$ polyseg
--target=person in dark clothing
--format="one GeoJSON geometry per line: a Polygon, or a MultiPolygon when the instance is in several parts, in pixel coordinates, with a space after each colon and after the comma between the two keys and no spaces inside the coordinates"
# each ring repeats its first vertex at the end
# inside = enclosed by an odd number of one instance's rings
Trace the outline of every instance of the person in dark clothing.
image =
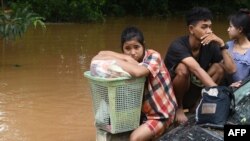
{"type": "Polygon", "coordinates": [[[191,109],[192,108],[194,109],[198,100],[199,100],[202,87],[207,86],[215,86],[219,84],[223,78],[225,73],[233,73],[237,70],[233,60],[228,52],[227,47],[223,40],[213,33],[211,26],[212,26],[212,14],[210,10],[206,8],[202,7],[195,7],[186,14],[186,20],[189,32],[189,35],[180,37],[171,43],[170,47],[169,47],[165,57],[164,62],[168,69],[170,73],[172,81],[178,104],[178,108],[176,114],[175,120],[179,123],[184,123],[188,120],[183,110],[185,108],[191,109]]]}

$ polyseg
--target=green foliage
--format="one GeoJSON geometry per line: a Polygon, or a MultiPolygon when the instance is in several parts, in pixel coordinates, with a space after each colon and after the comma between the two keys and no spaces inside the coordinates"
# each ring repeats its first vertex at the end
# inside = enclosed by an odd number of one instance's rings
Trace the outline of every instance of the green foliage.
{"type": "Polygon", "coordinates": [[[200,0],[10,0],[6,1],[6,5],[10,5],[14,3],[21,4],[27,4],[31,5],[33,11],[46,18],[47,22],[81,22],[104,21],[105,16],[125,16],[129,15],[138,16],[156,16],[165,17],[173,15],[183,15],[194,6],[200,6],[207,7],[216,15],[227,15],[232,13],[241,8],[246,8],[250,9],[250,0],[208,0],[204,1],[200,0]]]}
{"type": "Polygon", "coordinates": [[[12,10],[9,10],[1,11],[0,16],[0,37],[6,40],[12,39],[14,40],[17,38],[15,37],[20,37],[26,32],[28,27],[33,24],[34,28],[35,27],[39,24],[42,28],[46,28],[44,21],[43,23],[44,18],[39,16],[35,13],[31,12],[29,9],[29,7],[23,7],[25,8],[20,7],[16,7],[12,10]]]}
{"type": "Polygon", "coordinates": [[[102,8],[106,1],[104,0],[71,0],[73,1],[69,2],[69,10],[71,14],[70,16],[71,16],[74,21],[102,21],[104,20],[104,16],[102,11],[101,8],[102,8]]]}
{"type": "Polygon", "coordinates": [[[24,3],[24,1],[32,5],[34,11],[40,15],[47,18],[45,19],[50,22],[84,22],[99,21],[103,21],[104,19],[104,15],[102,11],[103,5],[105,5],[106,1],[107,0],[18,0],[14,3],[24,3]]]}
{"type": "Polygon", "coordinates": [[[248,8],[250,11],[250,1],[248,0],[240,0],[236,1],[237,5],[239,5],[239,7],[244,8],[248,8]]]}
{"type": "Polygon", "coordinates": [[[125,15],[125,9],[120,5],[116,3],[112,3],[110,0],[108,1],[107,2],[103,7],[102,10],[104,11],[102,12],[106,14],[105,15],[111,16],[115,16],[120,17],[125,15]]]}
{"type": "Polygon", "coordinates": [[[186,11],[191,9],[192,7],[199,6],[206,7],[210,9],[213,13],[215,15],[227,15],[232,13],[238,10],[243,7],[250,9],[250,1],[248,0],[208,0],[204,1],[200,0],[169,0],[169,9],[171,14],[176,15],[183,15],[186,11]]]}
{"type": "MultiPolygon", "coordinates": [[[[109,2],[108,4],[114,6],[119,7],[123,10],[126,15],[146,16],[167,16],[167,15],[169,11],[169,7],[168,6],[169,0],[135,0],[137,1],[131,0],[119,0],[121,1],[113,0],[109,0],[109,2]]],[[[107,6],[109,5],[105,5],[107,6]]]]}

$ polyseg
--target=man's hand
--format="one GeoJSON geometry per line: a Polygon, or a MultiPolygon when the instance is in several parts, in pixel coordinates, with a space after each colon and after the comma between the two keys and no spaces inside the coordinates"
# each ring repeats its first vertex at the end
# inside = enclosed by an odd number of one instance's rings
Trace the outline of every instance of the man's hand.
{"type": "Polygon", "coordinates": [[[224,41],[216,35],[213,33],[208,33],[210,34],[205,34],[205,35],[201,37],[201,43],[202,45],[206,45],[213,41],[217,42],[221,47],[225,45],[224,41]]]}

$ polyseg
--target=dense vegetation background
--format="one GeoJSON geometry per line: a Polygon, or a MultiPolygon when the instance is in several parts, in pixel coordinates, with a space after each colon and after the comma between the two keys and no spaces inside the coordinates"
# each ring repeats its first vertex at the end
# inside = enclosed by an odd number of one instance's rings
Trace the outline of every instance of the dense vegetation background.
{"type": "Polygon", "coordinates": [[[26,6],[30,6],[33,11],[46,19],[45,22],[79,22],[102,21],[107,17],[112,16],[126,16],[130,15],[135,16],[149,16],[160,17],[165,18],[178,15],[182,15],[188,10],[195,6],[204,6],[210,8],[212,12],[216,15],[226,15],[235,11],[241,8],[250,8],[250,0],[1,0],[1,4],[2,8],[6,9],[10,8],[11,9],[25,5],[26,6]]]}

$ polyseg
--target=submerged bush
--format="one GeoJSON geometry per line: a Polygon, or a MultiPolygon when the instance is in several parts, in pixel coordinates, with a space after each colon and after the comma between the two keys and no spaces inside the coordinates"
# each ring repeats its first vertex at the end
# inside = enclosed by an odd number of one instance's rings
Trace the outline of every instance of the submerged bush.
{"type": "Polygon", "coordinates": [[[6,10],[2,10],[0,13],[0,37],[5,40],[14,40],[18,37],[21,37],[26,31],[29,26],[32,25],[35,27],[39,24],[42,28],[46,28],[44,21],[43,23],[44,18],[39,16],[39,15],[31,11],[28,6],[24,7],[15,7],[15,5],[13,9],[6,10]]]}

